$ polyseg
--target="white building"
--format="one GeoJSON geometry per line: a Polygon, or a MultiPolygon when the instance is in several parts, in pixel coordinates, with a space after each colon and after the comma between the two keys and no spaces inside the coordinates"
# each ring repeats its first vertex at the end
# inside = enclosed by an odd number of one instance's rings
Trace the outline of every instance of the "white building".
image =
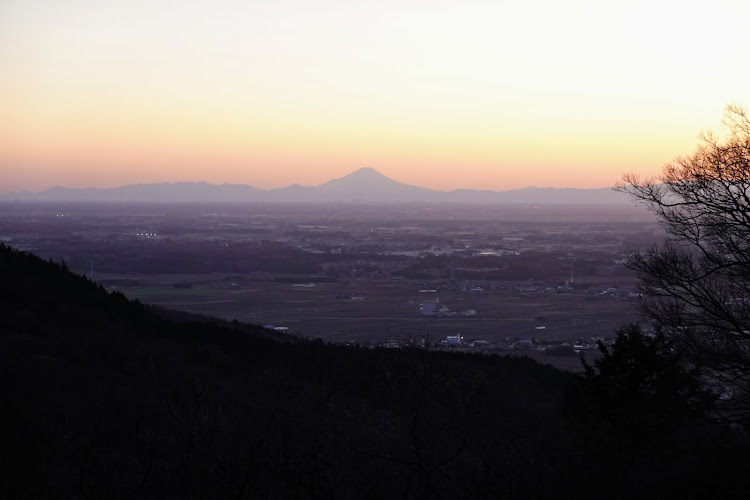
{"type": "Polygon", "coordinates": [[[426,316],[430,316],[435,315],[439,306],[439,303],[435,301],[429,301],[422,304],[421,309],[422,315],[426,316]]]}

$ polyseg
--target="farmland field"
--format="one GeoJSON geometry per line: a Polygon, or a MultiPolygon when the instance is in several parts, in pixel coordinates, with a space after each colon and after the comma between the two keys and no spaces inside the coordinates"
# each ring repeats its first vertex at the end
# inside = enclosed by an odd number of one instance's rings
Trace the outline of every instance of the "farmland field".
{"type": "Polygon", "coordinates": [[[437,342],[459,334],[467,341],[488,341],[487,349],[514,353],[519,348],[530,355],[553,357],[539,341],[568,345],[558,353],[561,362],[575,364],[573,344],[594,352],[594,337],[612,337],[614,329],[635,320],[636,280],[625,265],[629,255],[659,242],[665,236],[650,214],[641,209],[584,206],[478,205],[272,205],[234,204],[216,205],[8,204],[0,212],[0,241],[55,261],[64,261],[71,270],[88,276],[109,290],[122,292],[129,298],[171,309],[280,328],[292,335],[373,346],[423,336],[437,342]],[[440,316],[422,316],[420,306],[427,301],[444,308],[440,316]]]}
{"type": "MultiPolygon", "coordinates": [[[[420,334],[438,338],[459,333],[468,338],[479,340],[498,340],[508,338],[557,338],[567,340],[585,336],[611,336],[613,329],[636,317],[631,301],[584,293],[520,292],[505,290],[462,291],[442,290],[432,293],[419,292],[417,283],[385,281],[358,281],[354,283],[319,283],[314,286],[297,286],[293,284],[272,282],[242,283],[228,281],[222,276],[138,276],[139,285],[118,288],[129,297],[169,308],[247,322],[283,326],[306,337],[318,337],[331,341],[379,342],[389,339],[401,339],[420,334]],[[452,317],[426,317],[421,315],[419,308],[422,302],[437,300],[459,314],[452,317]],[[191,282],[191,288],[181,289],[171,285],[178,280],[191,282]],[[462,311],[475,310],[477,316],[458,316],[462,311]],[[362,297],[362,301],[343,298],[348,296],[362,297]]],[[[116,279],[113,275],[101,279],[116,279]]]]}

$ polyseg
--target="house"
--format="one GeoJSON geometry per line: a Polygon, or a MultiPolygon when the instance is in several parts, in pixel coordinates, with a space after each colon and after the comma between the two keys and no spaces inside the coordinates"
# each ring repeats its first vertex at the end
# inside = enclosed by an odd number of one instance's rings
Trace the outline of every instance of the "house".
{"type": "Polygon", "coordinates": [[[454,335],[456,336],[447,336],[446,339],[446,343],[449,345],[458,345],[462,343],[463,341],[463,337],[459,334],[454,335]]]}
{"type": "Polygon", "coordinates": [[[437,310],[439,306],[439,302],[435,301],[430,301],[422,303],[421,310],[422,315],[426,316],[430,316],[435,315],[437,310]]]}
{"type": "Polygon", "coordinates": [[[522,339],[517,342],[517,347],[527,349],[532,347],[532,341],[528,339],[522,339]]]}

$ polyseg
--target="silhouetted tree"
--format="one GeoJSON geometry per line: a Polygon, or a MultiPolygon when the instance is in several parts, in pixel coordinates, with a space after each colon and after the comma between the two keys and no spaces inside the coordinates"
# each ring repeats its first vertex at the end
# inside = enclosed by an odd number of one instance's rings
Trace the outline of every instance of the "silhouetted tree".
{"type": "Polygon", "coordinates": [[[686,367],[674,347],[674,343],[659,331],[650,335],[644,333],[638,325],[629,325],[617,331],[617,337],[610,351],[601,341],[597,344],[602,356],[591,365],[585,362],[584,393],[587,409],[596,418],[608,425],[628,444],[647,442],[673,429],[685,418],[699,413],[702,407],[703,397],[697,369],[686,367]]]}
{"type": "Polygon", "coordinates": [[[656,215],[670,236],[665,245],[634,255],[629,262],[629,267],[637,272],[644,300],[640,303],[642,312],[663,329],[704,373],[718,384],[731,387],[732,400],[722,401],[717,408],[718,414],[729,420],[750,425],[750,242],[750,118],[744,108],[730,104],[726,109],[723,122],[728,132],[723,139],[709,132],[701,135],[702,143],[692,155],[680,157],[665,166],[659,178],[642,180],[637,175],[627,175],[617,189],[628,193],[656,215]]]}

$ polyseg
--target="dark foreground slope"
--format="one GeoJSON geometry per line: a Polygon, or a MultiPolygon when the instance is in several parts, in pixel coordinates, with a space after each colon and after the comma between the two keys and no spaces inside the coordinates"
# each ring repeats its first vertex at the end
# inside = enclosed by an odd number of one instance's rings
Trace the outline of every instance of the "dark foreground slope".
{"type": "Polygon", "coordinates": [[[735,460],[719,445],[700,440],[624,455],[612,449],[610,436],[588,419],[566,417],[565,394],[578,391],[574,377],[524,358],[477,357],[412,349],[369,350],[271,338],[260,328],[235,323],[175,321],[121,295],[110,293],[59,265],[0,246],[0,488],[4,497],[119,498],[446,498],[656,496],[679,493],[684,497],[723,490],[736,494],[741,460],[735,460]]]}

